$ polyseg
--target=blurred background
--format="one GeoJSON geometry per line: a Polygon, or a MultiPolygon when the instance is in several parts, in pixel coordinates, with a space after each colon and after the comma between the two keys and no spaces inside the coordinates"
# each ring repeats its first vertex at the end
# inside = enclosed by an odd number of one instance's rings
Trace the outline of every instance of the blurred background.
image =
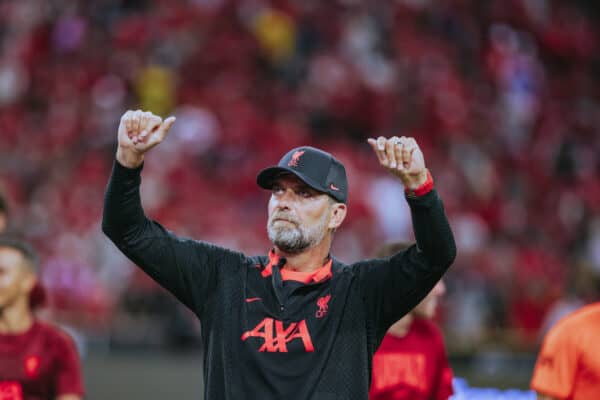
{"type": "Polygon", "coordinates": [[[256,172],[293,147],[308,144],[327,149],[346,164],[350,184],[349,216],[336,237],[333,255],[348,263],[367,257],[384,241],[412,239],[410,217],[401,186],[380,168],[365,139],[378,136],[413,135],[421,146],[454,228],[459,254],[446,279],[448,291],[439,317],[455,373],[473,385],[526,389],[542,335],[560,316],[600,297],[600,84],[599,30],[600,3],[595,1],[513,0],[400,0],[378,1],[342,0],[94,0],[10,0],[0,2],[0,190],[8,200],[10,228],[34,242],[43,259],[41,277],[50,298],[42,315],[70,330],[80,344],[89,398],[149,398],[179,390],[178,398],[201,398],[200,327],[193,315],[128,262],[100,232],[103,193],[114,157],[118,119],[127,108],[178,116],[170,137],[147,158],[141,192],[146,212],[175,232],[258,255],[270,250],[265,230],[267,194],[255,185],[256,172]]]}

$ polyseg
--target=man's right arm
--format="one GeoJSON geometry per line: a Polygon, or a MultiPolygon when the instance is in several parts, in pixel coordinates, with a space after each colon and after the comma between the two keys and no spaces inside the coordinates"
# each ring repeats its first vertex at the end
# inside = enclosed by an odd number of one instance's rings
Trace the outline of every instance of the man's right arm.
{"type": "Polygon", "coordinates": [[[216,284],[216,276],[214,257],[211,257],[210,248],[214,246],[178,237],[164,228],[158,223],[149,219],[145,215],[141,205],[139,187],[141,180],[141,166],[135,169],[126,168],[116,160],[105,195],[102,228],[104,232],[124,254],[162,286],[171,292],[181,301],[193,310],[199,309],[216,284]]]}
{"type": "Polygon", "coordinates": [[[178,237],[155,222],[146,217],[143,210],[140,197],[141,172],[144,154],[163,140],[174,119],[167,119],[164,123],[160,118],[147,113],[129,111],[122,117],[119,129],[119,148],[105,196],[102,228],[104,232],[124,254],[161,285],[172,293],[187,306],[197,312],[201,309],[217,284],[217,276],[219,268],[224,265],[240,265],[242,255],[206,243],[178,237]]]}

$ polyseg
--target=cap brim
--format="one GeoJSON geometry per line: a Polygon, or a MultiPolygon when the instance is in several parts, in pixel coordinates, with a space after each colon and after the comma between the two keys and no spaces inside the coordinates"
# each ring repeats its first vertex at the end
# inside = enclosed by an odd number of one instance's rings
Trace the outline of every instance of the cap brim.
{"type": "Polygon", "coordinates": [[[282,174],[286,173],[293,174],[313,189],[326,194],[330,193],[313,180],[306,176],[291,168],[282,167],[278,166],[264,168],[257,176],[257,184],[261,187],[268,190],[272,188],[273,183],[276,178],[282,174]]]}

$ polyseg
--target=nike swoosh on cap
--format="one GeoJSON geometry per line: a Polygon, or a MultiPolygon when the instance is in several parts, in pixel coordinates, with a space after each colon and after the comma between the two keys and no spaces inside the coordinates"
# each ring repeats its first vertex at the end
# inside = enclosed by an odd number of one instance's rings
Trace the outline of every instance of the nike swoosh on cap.
{"type": "Polygon", "coordinates": [[[341,190],[332,183],[331,185],[330,183],[330,188],[333,190],[337,191],[341,190]]]}

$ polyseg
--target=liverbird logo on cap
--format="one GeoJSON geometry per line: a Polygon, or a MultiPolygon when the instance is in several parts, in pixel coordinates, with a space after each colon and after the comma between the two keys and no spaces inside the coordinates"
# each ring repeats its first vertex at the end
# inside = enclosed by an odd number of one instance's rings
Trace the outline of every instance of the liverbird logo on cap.
{"type": "Polygon", "coordinates": [[[303,149],[302,151],[298,150],[300,151],[295,151],[292,155],[292,156],[289,162],[288,161],[288,166],[295,167],[299,166],[298,165],[298,162],[300,158],[305,152],[303,149]]]}

